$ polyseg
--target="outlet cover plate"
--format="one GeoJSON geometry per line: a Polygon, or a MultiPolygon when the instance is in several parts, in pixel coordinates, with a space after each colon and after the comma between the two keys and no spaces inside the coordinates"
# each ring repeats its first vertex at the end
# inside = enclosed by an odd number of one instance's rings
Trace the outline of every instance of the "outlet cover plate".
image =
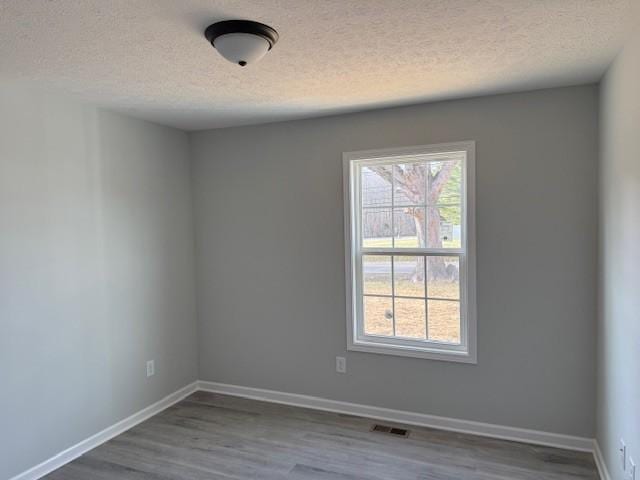
{"type": "Polygon", "coordinates": [[[336,357],[336,371],[339,373],[346,373],[346,358],[344,357],[338,357],[340,356],[336,357]]]}
{"type": "Polygon", "coordinates": [[[155,367],[154,360],[149,360],[148,362],[147,360],[146,367],[147,377],[150,377],[154,375],[155,373],[155,367]]]}

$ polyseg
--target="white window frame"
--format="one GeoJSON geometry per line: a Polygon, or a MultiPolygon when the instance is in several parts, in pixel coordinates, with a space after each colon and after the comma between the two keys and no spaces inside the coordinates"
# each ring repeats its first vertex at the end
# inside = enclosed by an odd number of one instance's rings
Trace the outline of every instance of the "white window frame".
{"type": "Polygon", "coordinates": [[[477,364],[476,275],[475,207],[475,141],[460,142],[386,149],[349,152],[343,153],[343,174],[345,221],[347,324],[347,350],[477,364]],[[454,152],[466,152],[463,163],[462,214],[463,236],[461,249],[406,248],[396,249],[375,249],[362,247],[360,227],[361,206],[360,179],[360,169],[368,164],[379,163],[401,163],[411,157],[435,156],[454,152]],[[367,335],[363,331],[362,305],[363,301],[361,260],[362,255],[379,250],[394,250],[397,255],[405,253],[446,255],[454,253],[460,257],[460,294],[461,344],[457,345],[440,342],[367,335]]]}

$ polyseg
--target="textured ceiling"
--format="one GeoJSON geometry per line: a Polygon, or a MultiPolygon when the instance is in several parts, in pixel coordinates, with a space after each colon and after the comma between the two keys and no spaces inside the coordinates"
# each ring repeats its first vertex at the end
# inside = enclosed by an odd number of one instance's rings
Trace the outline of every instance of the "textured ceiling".
{"type": "Polygon", "coordinates": [[[584,83],[598,80],[620,47],[626,34],[629,15],[637,0],[108,0],[0,0],[0,77],[17,79],[68,92],[79,98],[141,118],[189,130],[272,121],[467,96],[584,83]],[[241,69],[219,56],[203,37],[204,27],[215,21],[234,18],[251,19],[273,25],[280,34],[280,41],[262,61],[241,69]]]}

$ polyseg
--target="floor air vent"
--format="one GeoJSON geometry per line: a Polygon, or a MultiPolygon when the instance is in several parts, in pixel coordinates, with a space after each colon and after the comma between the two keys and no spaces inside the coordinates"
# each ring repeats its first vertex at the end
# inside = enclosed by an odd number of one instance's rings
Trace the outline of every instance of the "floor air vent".
{"type": "Polygon", "coordinates": [[[371,432],[384,433],[397,436],[406,437],[409,435],[409,431],[406,429],[398,428],[385,425],[378,424],[374,424],[371,428],[371,432]]]}

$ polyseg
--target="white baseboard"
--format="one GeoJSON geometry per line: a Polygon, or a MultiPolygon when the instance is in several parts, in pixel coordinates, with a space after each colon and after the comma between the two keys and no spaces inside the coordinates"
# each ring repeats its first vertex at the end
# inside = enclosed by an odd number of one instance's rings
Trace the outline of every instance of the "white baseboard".
{"type": "Polygon", "coordinates": [[[611,480],[612,478],[608,470],[601,450],[598,442],[594,439],[594,446],[593,451],[594,457],[598,470],[601,480],[611,480]]]}
{"type": "Polygon", "coordinates": [[[594,452],[594,440],[590,438],[572,436],[560,434],[444,417],[332,400],[324,398],[256,388],[204,381],[198,381],[199,390],[231,395],[289,405],[367,417],[406,424],[428,427],[495,438],[579,451],[594,452]]]}
{"type": "Polygon", "coordinates": [[[237,396],[276,403],[372,418],[405,424],[422,426],[507,440],[580,451],[592,452],[602,480],[611,480],[598,445],[594,439],[471,421],[339,401],[305,395],[205,381],[197,381],[180,389],[155,403],[61,452],[53,457],[10,479],[11,480],[36,480],[70,462],[90,450],[144,421],[199,390],[237,396]]]}
{"type": "Polygon", "coordinates": [[[14,477],[9,480],[35,480],[70,462],[90,450],[144,421],[183,399],[197,390],[197,382],[193,382],[153,404],[76,444],[45,461],[14,477]]]}

